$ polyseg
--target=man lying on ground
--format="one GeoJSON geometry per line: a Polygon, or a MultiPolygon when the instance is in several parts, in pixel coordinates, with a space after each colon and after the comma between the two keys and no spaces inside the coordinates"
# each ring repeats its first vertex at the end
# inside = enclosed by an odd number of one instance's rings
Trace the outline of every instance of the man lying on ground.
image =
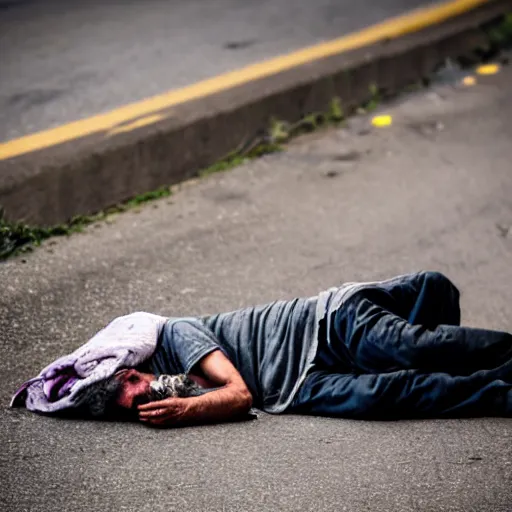
{"type": "Polygon", "coordinates": [[[146,313],[135,313],[115,320],[74,353],[57,360],[20,388],[10,403],[43,413],[58,413],[70,410],[91,416],[115,419],[130,417],[157,427],[223,421],[244,417],[252,406],[270,413],[294,413],[365,419],[392,419],[418,417],[512,416],[512,334],[460,326],[459,291],[445,276],[436,272],[421,272],[374,283],[349,283],[308,298],[301,298],[204,317],[166,318],[146,313]],[[180,395],[168,390],[161,375],[186,374],[190,380],[185,382],[191,389],[207,391],[180,395]]]}

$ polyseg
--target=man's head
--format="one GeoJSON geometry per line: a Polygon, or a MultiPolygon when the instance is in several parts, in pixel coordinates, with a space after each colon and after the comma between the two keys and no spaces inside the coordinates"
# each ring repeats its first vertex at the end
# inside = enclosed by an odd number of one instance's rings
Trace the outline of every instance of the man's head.
{"type": "Polygon", "coordinates": [[[137,408],[138,405],[146,403],[152,400],[150,383],[156,380],[154,374],[142,373],[134,369],[126,369],[116,373],[114,377],[119,384],[119,388],[116,398],[116,403],[120,408],[132,410],[137,408]]]}
{"type": "Polygon", "coordinates": [[[137,406],[152,400],[151,396],[150,383],[156,379],[154,375],[139,372],[133,369],[126,369],[118,372],[110,378],[91,385],[84,389],[77,398],[78,406],[73,412],[80,416],[107,419],[136,419],[138,415],[137,406]]]}

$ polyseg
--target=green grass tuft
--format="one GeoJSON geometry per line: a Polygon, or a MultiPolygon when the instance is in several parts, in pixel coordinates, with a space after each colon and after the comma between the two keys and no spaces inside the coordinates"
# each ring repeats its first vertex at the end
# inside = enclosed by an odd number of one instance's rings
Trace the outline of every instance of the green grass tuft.
{"type": "Polygon", "coordinates": [[[66,236],[83,231],[85,227],[93,223],[105,220],[111,215],[120,213],[138,206],[142,204],[159,198],[166,197],[172,194],[170,187],[162,187],[156,190],[141,194],[128,201],[112,207],[93,215],[78,215],[73,217],[69,222],[48,227],[30,226],[23,222],[16,222],[8,221],[5,217],[5,212],[0,209],[0,261],[25,252],[31,251],[33,247],[37,247],[45,240],[53,237],[66,236]]]}
{"type": "Polygon", "coordinates": [[[487,33],[491,44],[497,46],[501,48],[508,46],[512,44],[512,13],[508,13],[502,17],[501,21],[496,26],[492,26],[488,28],[487,33]]]}
{"type": "Polygon", "coordinates": [[[340,97],[334,97],[331,101],[329,105],[328,114],[327,113],[328,118],[331,122],[336,123],[342,122],[345,118],[345,114],[342,105],[340,97]]]}
{"type": "Polygon", "coordinates": [[[381,101],[381,94],[379,89],[376,84],[372,83],[369,87],[370,98],[364,106],[363,108],[365,112],[371,112],[376,110],[381,101]]]}

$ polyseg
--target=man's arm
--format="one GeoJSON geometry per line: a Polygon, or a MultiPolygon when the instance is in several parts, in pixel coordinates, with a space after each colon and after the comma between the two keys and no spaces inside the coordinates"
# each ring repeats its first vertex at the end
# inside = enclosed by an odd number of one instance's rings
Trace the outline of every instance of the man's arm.
{"type": "MultiPolygon", "coordinates": [[[[139,406],[139,417],[141,421],[160,426],[170,426],[184,424],[218,422],[233,419],[247,413],[252,405],[252,396],[240,374],[226,356],[218,349],[201,359],[197,365],[204,376],[221,388],[196,397],[182,398],[171,398],[146,404],[139,406]]],[[[192,369],[192,378],[195,371],[192,369]]]]}

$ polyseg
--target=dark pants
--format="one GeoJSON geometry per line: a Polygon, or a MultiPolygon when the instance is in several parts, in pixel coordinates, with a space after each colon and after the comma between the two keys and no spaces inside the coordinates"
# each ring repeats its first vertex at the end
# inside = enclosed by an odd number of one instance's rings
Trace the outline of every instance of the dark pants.
{"type": "Polygon", "coordinates": [[[356,292],[326,321],[320,324],[318,353],[311,369],[287,412],[351,418],[388,419],[419,417],[507,416],[512,416],[512,335],[504,332],[460,327],[459,291],[443,274],[435,272],[421,272],[356,292]]]}

